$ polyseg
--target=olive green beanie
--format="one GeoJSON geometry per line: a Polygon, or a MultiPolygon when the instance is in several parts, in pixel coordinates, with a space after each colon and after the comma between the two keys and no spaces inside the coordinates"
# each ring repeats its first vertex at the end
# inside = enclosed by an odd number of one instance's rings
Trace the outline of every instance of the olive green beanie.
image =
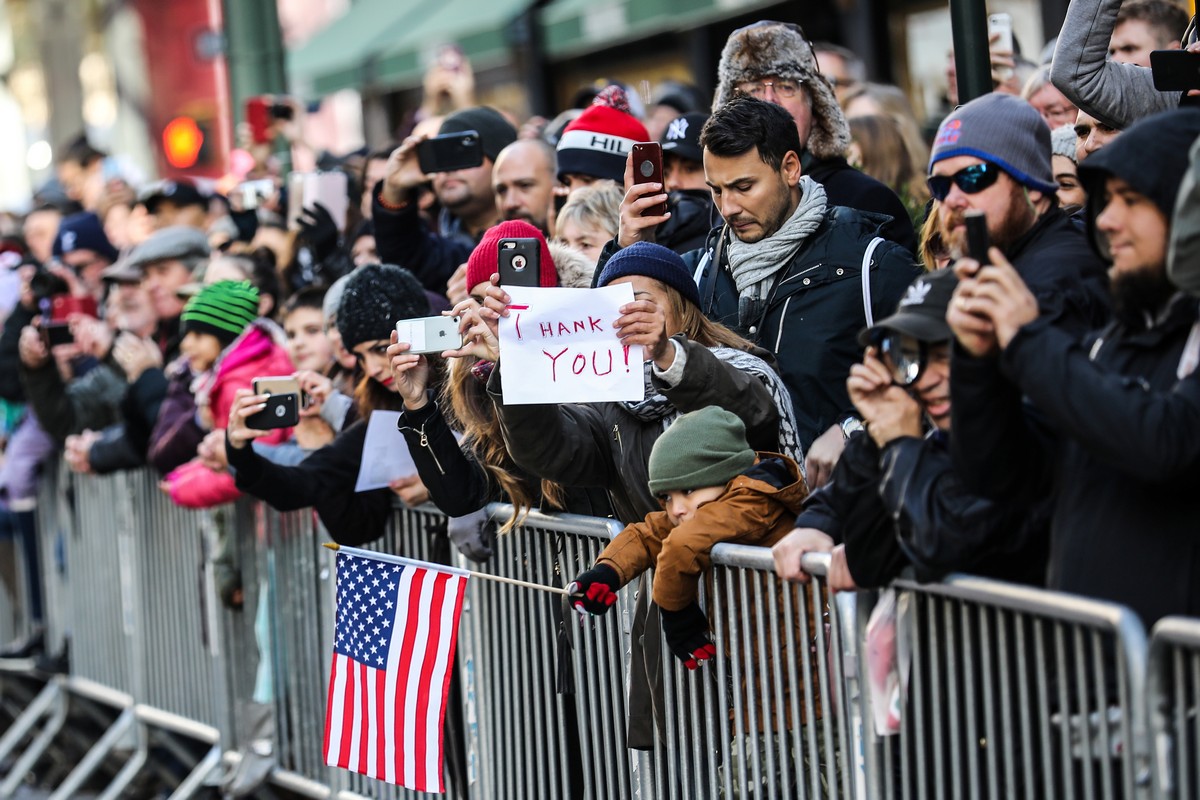
{"type": "Polygon", "coordinates": [[[649,459],[649,490],[655,494],[723,485],[754,464],[756,455],[747,443],[744,422],[734,414],[717,406],[710,406],[680,416],[654,444],[649,459]]]}

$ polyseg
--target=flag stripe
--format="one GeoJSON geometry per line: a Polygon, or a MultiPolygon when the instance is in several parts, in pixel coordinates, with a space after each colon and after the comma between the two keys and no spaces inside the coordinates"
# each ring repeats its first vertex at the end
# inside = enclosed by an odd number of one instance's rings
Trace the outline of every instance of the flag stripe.
{"type": "MultiPolygon", "coordinates": [[[[422,650],[422,659],[417,679],[420,690],[415,700],[414,719],[420,721],[419,729],[425,735],[417,736],[414,745],[414,759],[417,777],[423,786],[429,786],[427,754],[431,750],[427,722],[432,671],[437,649],[438,625],[426,624],[427,635],[425,644],[422,650]]],[[[444,596],[444,576],[438,575],[432,583],[430,604],[423,606],[435,613],[440,609],[440,603],[444,596]]]]}
{"type": "Polygon", "coordinates": [[[325,763],[329,765],[338,766],[336,754],[340,752],[341,729],[341,703],[344,692],[344,672],[339,669],[343,656],[335,652],[332,662],[331,668],[329,698],[327,706],[325,736],[325,763]]]}
{"type": "Polygon", "coordinates": [[[423,790],[424,782],[417,748],[423,752],[423,738],[425,734],[420,725],[417,710],[420,697],[425,690],[420,681],[421,666],[426,655],[429,626],[429,615],[419,611],[430,609],[430,603],[435,577],[426,575],[418,590],[414,592],[411,599],[416,607],[411,610],[416,624],[410,626],[414,633],[410,654],[410,668],[404,672],[407,683],[404,690],[405,748],[405,771],[414,786],[423,790]]]}
{"type": "Polygon", "coordinates": [[[408,684],[412,669],[413,649],[420,618],[420,594],[424,576],[414,570],[406,570],[406,574],[413,572],[406,596],[408,603],[404,610],[405,614],[404,636],[400,650],[400,664],[397,673],[397,706],[399,712],[397,716],[397,742],[400,748],[399,781],[403,786],[412,786],[414,771],[411,765],[412,758],[411,729],[410,716],[407,710],[410,688],[408,684]]]}
{"type": "Polygon", "coordinates": [[[430,648],[432,663],[428,681],[423,682],[428,688],[428,700],[424,715],[424,727],[429,736],[425,766],[428,789],[444,793],[444,782],[440,765],[443,742],[445,703],[438,702],[448,692],[449,664],[446,654],[452,650],[456,629],[453,620],[458,604],[458,590],[461,580],[458,576],[444,574],[439,576],[438,585],[440,593],[436,598],[433,609],[442,613],[435,628],[436,646],[430,648]],[[453,598],[453,602],[446,602],[447,595],[453,598]]]}
{"type": "Polygon", "coordinates": [[[352,724],[354,704],[354,677],[356,670],[354,663],[348,660],[344,684],[345,686],[344,692],[343,715],[349,719],[343,719],[342,726],[342,739],[338,762],[338,766],[347,768],[351,766],[352,736],[352,724]],[[351,712],[346,715],[347,708],[351,712]]]}
{"type": "Polygon", "coordinates": [[[372,774],[367,763],[371,740],[369,727],[372,716],[370,709],[368,693],[374,682],[368,680],[366,664],[359,664],[359,713],[357,717],[357,740],[359,751],[359,774],[372,774]]]}

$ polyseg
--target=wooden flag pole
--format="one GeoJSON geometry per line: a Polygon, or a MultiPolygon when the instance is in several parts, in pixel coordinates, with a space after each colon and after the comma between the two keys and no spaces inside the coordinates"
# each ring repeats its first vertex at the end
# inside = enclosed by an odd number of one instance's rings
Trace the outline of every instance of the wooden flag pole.
{"type": "MultiPolygon", "coordinates": [[[[450,566],[450,568],[460,572],[464,572],[473,577],[547,592],[562,595],[568,595],[565,589],[543,585],[471,570],[459,570],[450,566]]],[[[344,547],[334,542],[327,542],[322,545],[330,550],[337,551],[344,549],[355,554],[387,561],[407,563],[405,559],[387,554],[364,550],[358,548],[344,547]]]]}

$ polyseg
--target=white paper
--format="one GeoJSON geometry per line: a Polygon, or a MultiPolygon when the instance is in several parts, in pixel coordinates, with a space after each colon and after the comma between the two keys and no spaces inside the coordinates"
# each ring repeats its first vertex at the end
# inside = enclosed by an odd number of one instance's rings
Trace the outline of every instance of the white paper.
{"type": "Polygon", "coordinates": [[[355,491],[360,492],[387,487],[393,479],[417,475],[417,470],[404,437],[397,428],[400,412],[377,410],[372,412],[368,422],[355,491]]]}
{"type": "Polygon", "coordinates": [[[645,395],[641,347],[623,347],[611,324],[620,317],[619,308],[633,301],[633,289],[628,283],[593,289],[505,287],[511,298],[510,315],[499,320],[499,341],[502,365],[502,386],[505,404],[582,403],[643,400],[645,395]]]}

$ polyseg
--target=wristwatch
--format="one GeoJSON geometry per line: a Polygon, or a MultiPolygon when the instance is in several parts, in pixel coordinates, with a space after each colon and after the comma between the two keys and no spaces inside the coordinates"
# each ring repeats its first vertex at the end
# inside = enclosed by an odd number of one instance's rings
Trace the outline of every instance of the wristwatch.
{"type": "Polygon", "coordinates": [[[861,432],[865,430],[865,426],[861,420],[853,416],[849,416],[840,423],[840,426],[845,440],[849,440],[853,434],[861,432]]]}

